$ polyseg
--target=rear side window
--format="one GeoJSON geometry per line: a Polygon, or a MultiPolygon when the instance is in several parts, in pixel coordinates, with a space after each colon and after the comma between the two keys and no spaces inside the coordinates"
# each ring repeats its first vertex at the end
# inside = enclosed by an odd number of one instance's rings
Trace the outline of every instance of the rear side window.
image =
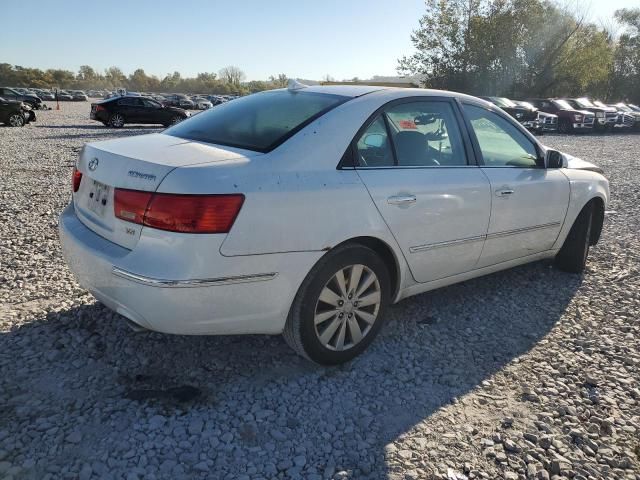
{"type": "Polygon", "coordinates": [[[302,128],[325,113],[346,101],[350,97],[310,92],[292,92],[285,90],[275,90],[251,95],[225,103],[215,108],[199,114],[164,131],[165,134],[187,139],[263,152],[269,151],[281,144],[302,128]]]}
{"type": "Polygon", "coordinates": [[[386,112],[393,138],[397,160],[399,166],[461,166],[467,164],[466,155],[462,139],[451,104],[447,102],[427,101],[421,101],[410,103],[404,103],[390,107],[386,112]]]}
{"type": "Polygon", "coordinates": [[[370,124],[357,141],[356,146],[358,164],[363,167],[383,167],[390,166],[429,167],[462,166],[467,165],[466,152],[454,112],[450,103],[441,101],[415,101],[388,106],[374,122],[370,124]]]}

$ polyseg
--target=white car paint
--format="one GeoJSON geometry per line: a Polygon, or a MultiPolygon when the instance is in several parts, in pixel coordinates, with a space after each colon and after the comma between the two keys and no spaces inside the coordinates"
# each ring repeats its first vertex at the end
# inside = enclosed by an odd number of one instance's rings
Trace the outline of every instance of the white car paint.
{"type": "MultiPolygon", "coordinates": [[[[447,96],[489,107],[488,103],[469,96],[440,91],[351,86],[330,87],[306,87],[307,91],[339,94],[354,97],[318,118],[274,150],[264,153],[153,134],[88,144],[83,150],[76,166],[84,175],[79,191],[73,194],[73,202],[61,215],[60,232],[64,255],[79,282],[102,302],[144,328],[178,334],[281,333],[297,290],[315,263],[335,246],[358,237],[370,237],[384,244],[393,253],[398,279],[393,296],[394,301],[429,290],[538,259],[555,256],[582,207],[595,196],[608,203],[608,181],[589,164],[565,155],[563,169],[482,168],[476,165],[449,168],[431,167],[373,169],[336,167],[350,142],[372,113],[390,101],[405,97],[447,96]],[[87,208],[86,185],[95,180],[113,187],[170,193],[244,193],[244,204],[229,234],[188,234],[163,231],[119,220],[113,214],[113,190],[107,200],[105,216],[99,219],[87,208]],[[391,197],[416,196],[410,205],[388,203],[391,197]],[[496,196],[497,190],[512,188],[517,194],[504,199],[496,196]],[[97,157],[100,165],[92,172],[88,164],[97,157]]],[[[537,140],[514,121],[518,129],[537,144],[537,140]]]]}

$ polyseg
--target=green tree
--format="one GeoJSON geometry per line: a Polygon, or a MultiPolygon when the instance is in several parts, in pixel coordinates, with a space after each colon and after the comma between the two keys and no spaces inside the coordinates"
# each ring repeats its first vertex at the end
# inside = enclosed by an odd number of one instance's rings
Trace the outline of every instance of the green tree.
{"type": "Polygon", "coordinates": [[[617,99],[628,99],[634,102],[640,103],[640,8],[633,9],[622,9],[615,12],[615,19],[623,26],[623,30],[619,38],[615,49],[612,84],[612,95],[617,99]]]}

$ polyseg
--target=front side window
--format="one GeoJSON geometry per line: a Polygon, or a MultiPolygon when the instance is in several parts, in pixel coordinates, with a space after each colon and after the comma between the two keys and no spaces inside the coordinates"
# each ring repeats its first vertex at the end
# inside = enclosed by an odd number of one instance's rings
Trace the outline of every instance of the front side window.
{"type": "Polygon", "coordinates": [[[149,99],[142,99],[143,105],[148,108],[160,108],[161,106],[159,103],[149,99]]]}
{"type": "Polygon", "coordinates": [[[313,120],[346,101],[350,97],[312,92],[292,92],[285,90],[274,90],[246,96],[223,104],[218,108],[211,109],[190,118],[164,131],[164,134],[186,139],[265,152],[276,147],[313,120]]]}
{"type": "Polygon", "coordinates": [[[481,107],[465,104],[464,109],[468,116],[479,145],[485,166],[494,167],[525,167],[532,168],[538,166],[538,154],[535,145],[515,126],[509,121],[497,114],[481,107]]]}

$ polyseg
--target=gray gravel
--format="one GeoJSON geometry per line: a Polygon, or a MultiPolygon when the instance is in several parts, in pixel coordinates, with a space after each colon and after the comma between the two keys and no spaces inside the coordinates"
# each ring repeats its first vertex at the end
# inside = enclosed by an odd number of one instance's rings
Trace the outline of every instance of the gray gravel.
{"type": "Polygon", "coordinates": [[[57,232],[57,216],[69,200],[71,166],[84,142],[156,131],[153,127],[110,130],[88,120],[89,104],[63,104],[62,111],[39,112],[39,122],[21,129],[0,129],[0,479],[179,479],[183,478],[266,479],[388,478],[393,479],[640,479],[640,234],[640,135],[545,136],[546,143],[603,166],[612,184],[612,201],[600,245],[593,249],[587,273],[582,277],[561,273],[544,261],[408,299],[390,309],[389,322],[369,351],[351,364],[337,368],[319,368],[299,359],[278,336],[184,337],[130,331],[120,317],[100,305],[76,284],[62,261],[57,232]]]}

